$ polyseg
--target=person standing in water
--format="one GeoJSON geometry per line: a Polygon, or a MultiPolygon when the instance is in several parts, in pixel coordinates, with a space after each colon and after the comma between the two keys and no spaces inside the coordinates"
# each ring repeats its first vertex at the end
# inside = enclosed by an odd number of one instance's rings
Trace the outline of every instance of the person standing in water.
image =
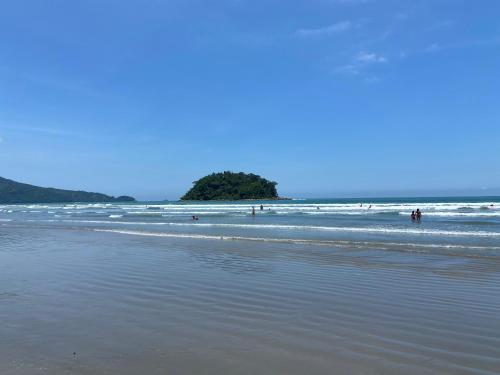
{"type": "Polygon", "coordinates": [[[416,220],[416,216],[415,211],[412,211],[411,216],[410,214],[411,220],[412,221],[414,222],[416,220]]]}
{"type": "Polygon", "coordinates": [[[261,203],[260,207],[261,212],[264,208],[262,204],[261,203]]]}
{"type": "Polygon", "coordinates": [[[252,216],[255,216],[256,212],[255,213],[255,208],[256,207],[252,206],[252,216]]]}
{"type": "Polygon", "coordinates": [[[421,221],[421,216],[422,216],[421,212],[417,207],[416,214],[416,221],[419,222],[421,221]]]}

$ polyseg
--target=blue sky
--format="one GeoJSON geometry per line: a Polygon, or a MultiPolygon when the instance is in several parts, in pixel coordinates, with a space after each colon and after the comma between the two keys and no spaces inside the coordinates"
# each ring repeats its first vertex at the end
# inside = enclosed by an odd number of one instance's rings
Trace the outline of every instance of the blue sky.
{"type": "Polygon", "coordinates": [[[0,16],[0,176],[41,185],[133,195],[141,199],[177,198],[190,187],[192,181],[209,172],[227,170],[253,172],[278,181],[281,195],[312,197],[442,194],[500,194],[500,1],[418,0],[273,0],[167,1],[151,0],[23,1],[4,2],[0,16]]]}

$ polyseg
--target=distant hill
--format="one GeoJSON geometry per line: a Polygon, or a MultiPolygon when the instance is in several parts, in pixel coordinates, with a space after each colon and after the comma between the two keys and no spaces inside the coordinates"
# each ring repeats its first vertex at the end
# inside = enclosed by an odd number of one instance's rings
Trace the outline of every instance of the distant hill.
{"type": "Polygon", "coordinates": [[[28,203],[57,203],[80,202],[125,202],[136,201],[133,197],[126,196],[114,197],[103,194],[90,192],[65,190],[52,188],[45,188],[18,182],[0,177],[0,203],[5,204],[28,203]]]}
{"type": "Polygon", "coordinates": [[[214,173],[206,176],[194,182],[194,185],[180,200],[231,200],[254,199],[279,199],[276,188],[277,183],[265,179],[255,174],[235,173],[227,171],[220,173],[214,173]]]}

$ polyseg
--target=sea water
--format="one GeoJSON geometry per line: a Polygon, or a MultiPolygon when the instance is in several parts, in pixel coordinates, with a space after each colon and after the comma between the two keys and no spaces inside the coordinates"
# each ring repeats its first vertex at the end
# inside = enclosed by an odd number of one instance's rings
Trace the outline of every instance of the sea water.
{"type": "Polygon", "coordinates": [[[37,228],[69,228],[81,230],[113,232],[139,236],[153,236],[277,242],[307,243],[325,246],[336,246],[459,254],[473,256],[496,256],[500,254],[500,197],[447,197],[441,198],[300,199],[283,201],[199,202],[144,202],[121,204],[50,204],[0,205],[0,225],[13,225],[37,228]],[[410,220],[410,213],[418,208],[422,213],[422,220],[418,222],[410,220]]]}

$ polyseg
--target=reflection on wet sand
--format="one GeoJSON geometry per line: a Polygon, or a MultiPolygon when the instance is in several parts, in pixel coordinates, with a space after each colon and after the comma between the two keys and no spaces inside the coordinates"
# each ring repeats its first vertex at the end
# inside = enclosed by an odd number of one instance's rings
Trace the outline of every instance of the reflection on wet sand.
{"type": "Polygon", "coordinates": [[[494,373],[500,368],[500,265],[498,260],[433,254],[295,244],[130,236],[121,234],[52,228],[43,229],[1,226],[0,231],[0,320],[0,373],[12,375],[49,374],[137,374],[194,373],[217,374],[268,374],[381,373],[385,374],[494,373]]]}

